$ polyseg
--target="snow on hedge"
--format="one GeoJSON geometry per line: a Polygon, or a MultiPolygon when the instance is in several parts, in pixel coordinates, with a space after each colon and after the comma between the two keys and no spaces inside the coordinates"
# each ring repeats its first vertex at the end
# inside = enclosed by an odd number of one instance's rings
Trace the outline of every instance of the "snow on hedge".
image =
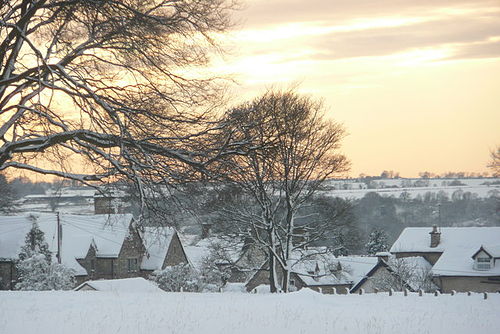
{"type": "Polygon", "coordinates": [[[150,334],[163,333],[237,333],[241,334],[270,333],[412,333],[467,334],[471,333],[496,334],[500,326],[500,294],[489,294],[485,301],[482,294],[464,295],[426,295],[422,297],[413,294],[405,298],[400,294],[390,297],[386,294],[368,295],[320,295],[307,289],[287,295],[221,293],[163,293],[155,294],[100,292],[0,292],[0,333],[35,333],[39,334],[74,333],[116,333],[127,334],[146,333],[150,334]]]}

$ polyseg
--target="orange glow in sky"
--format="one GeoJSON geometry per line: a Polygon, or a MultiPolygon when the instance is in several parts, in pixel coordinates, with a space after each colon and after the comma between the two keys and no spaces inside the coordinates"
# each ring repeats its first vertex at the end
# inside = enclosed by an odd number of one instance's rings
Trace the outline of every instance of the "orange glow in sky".
{"type": "Polygon", "coordinates": [[[241,99],[249,99],[274,86],[287,86],[300,83],[299,91],[324,99],[328,110],[328,116],[344,124],[349,134],[344,141],[343,151],[352,161],[351,177],[360,174],[378,175],[384,170],[394,170],[407,177],[417,176],[422,171],[441,173],[448,171],[485,172],[490,150],[500,143],[500,19],[500,3],[495,0],[445,0],[399,1],[340,0],[334,1],[312,0],[248,0],[243,10],[237,12],[237,19],[240,23],[230,35],[224,37],[225,43],[231,47],[229,55],[215,63],[211,69],[215,72],[232,75],[239,83],[233,93],[241,99]]]}

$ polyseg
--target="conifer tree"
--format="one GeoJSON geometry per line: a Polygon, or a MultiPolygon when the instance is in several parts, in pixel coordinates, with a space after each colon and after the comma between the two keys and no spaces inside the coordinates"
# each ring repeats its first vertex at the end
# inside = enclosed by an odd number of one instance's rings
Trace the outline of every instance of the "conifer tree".
{"type": "Polygon", "coordinates": [[[373,255],[379,252],[387,251],[388,250],[387,239],[386,233],[382,230],[374,229],[371,233],[369,237],[369,241],[365,244],[366,249],[369,254],[373,255]]]}
{"type": "Polygon", "coordinates": [[[25,237],[25,244],[21,249],[19,256],[19,260],[16,264],[16,268],[18,273],[18,282],[15,287],[18,290],[33,290],[37,291],[44,290],[65,290],[72,289],[75,284],[74,271],[58,263],[52,263],[52,256],[47,243],[46,243],[43,231],[41,231],[35,217],[31,216],[33,223],[32,227],[25,237]]]}

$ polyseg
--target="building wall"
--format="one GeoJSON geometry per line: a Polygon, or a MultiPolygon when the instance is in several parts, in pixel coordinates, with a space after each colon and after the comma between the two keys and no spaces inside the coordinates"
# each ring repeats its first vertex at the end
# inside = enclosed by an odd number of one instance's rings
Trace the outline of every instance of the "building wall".
{"type": "Polygon", "coordinates": [[[385,267],[381,266],[380,267],[376,269],[376,271],[355,291],[352,293],[356,293],[360,290],[358,289],[362,289],[367,293],[374,293],[377,291],[382,291],[377,286],[376,282],[379,281],[379,282],[384,280],[388,275],[392,275],[385,267]]]}
{"type": "Polygon", "coordinates": [[[174,234],[171,241],[165,258],[161,270],[168,266],[172,266],[177,265],[181,263],[188,263],[188,260],[181,243],[177,233],[174,234]]]}
{"type": "Polygon", "coordinates": [[[447,276],[436,277],[435,280],[437,284],[440,288],[442,293],[451,293],[452,289],[458,292],[465,292],[469,291],[474,292],[500,292],[500,276],[492,277],[469,277],[457,276],[455,277],[447,276]]]}
{"type": "Polygon", "coordinates": [[[440,257],[442,253],[443,252],[394,252],[396,253],[392,253],[397,257],[395,258],[410,257],[421,256],[425,258],[430,264],[434,265],[440,257]]]}
{"type": "Polygon", "coordinates": [[[11,261],[0,261],[0,290],[12,290],[14,287],[17,276],[14,263],[11,261]]]}
{"type": "Polygon", "coordinates": [[[129,235],[125,239],[123,243],[118,257],[116,260],[116,265],[115,278],[122,278],[139,277],[140,268],[141,262],[146,250],[138,233],[136,229],[131,226],[129,229],[129,235]],[[135,270],[130,271],[128,265],[128,259],[137,259],[137,266],[135,270]]]}

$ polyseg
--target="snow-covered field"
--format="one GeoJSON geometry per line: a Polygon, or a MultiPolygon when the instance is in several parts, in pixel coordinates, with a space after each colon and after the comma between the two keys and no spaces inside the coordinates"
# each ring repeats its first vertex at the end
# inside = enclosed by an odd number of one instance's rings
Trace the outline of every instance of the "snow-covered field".
{"type": "Polygon", "coordinates": [[[438,193],[439,192],[445,192],[450,199],[455,191],[460,190],[464,192],[469,192],[476,195],[480,198],[485,198],[500,193],[500,185],[479,185],[477,186],[448,186],[444,187],[438,186],[402,188],[392,188],[370,189],[333,190],[326,193],[330,196],[339,197],[346,199],[360,199],[370,192],[375,192],[382,196],[390,196],[399,197],[403,192],[407,192],[411,199],[419,195],[423,196],[428,192],[438,193]]]}
{"type": "Polygon", "coordinates": [[[322,295],[306,290],[287,295],[262,295],[227,293],[198,294],[192,293],[128,293],[80,292],[0,292],[0,333],[35,333],[39,334],[72,333],[119,333],[130,334],[145,333],[149,334],[162,333],[239,333],[257,334],[274,333],[410,333],[467,334],[471,333],[492,334],[500,333],[500,294],[489,294],[485,301],[482,294],[467,295],[463,294],[419,297],[415,294],[405,297],[400,294],[390,297],[386,294],[370,295],[322,295]]]}

